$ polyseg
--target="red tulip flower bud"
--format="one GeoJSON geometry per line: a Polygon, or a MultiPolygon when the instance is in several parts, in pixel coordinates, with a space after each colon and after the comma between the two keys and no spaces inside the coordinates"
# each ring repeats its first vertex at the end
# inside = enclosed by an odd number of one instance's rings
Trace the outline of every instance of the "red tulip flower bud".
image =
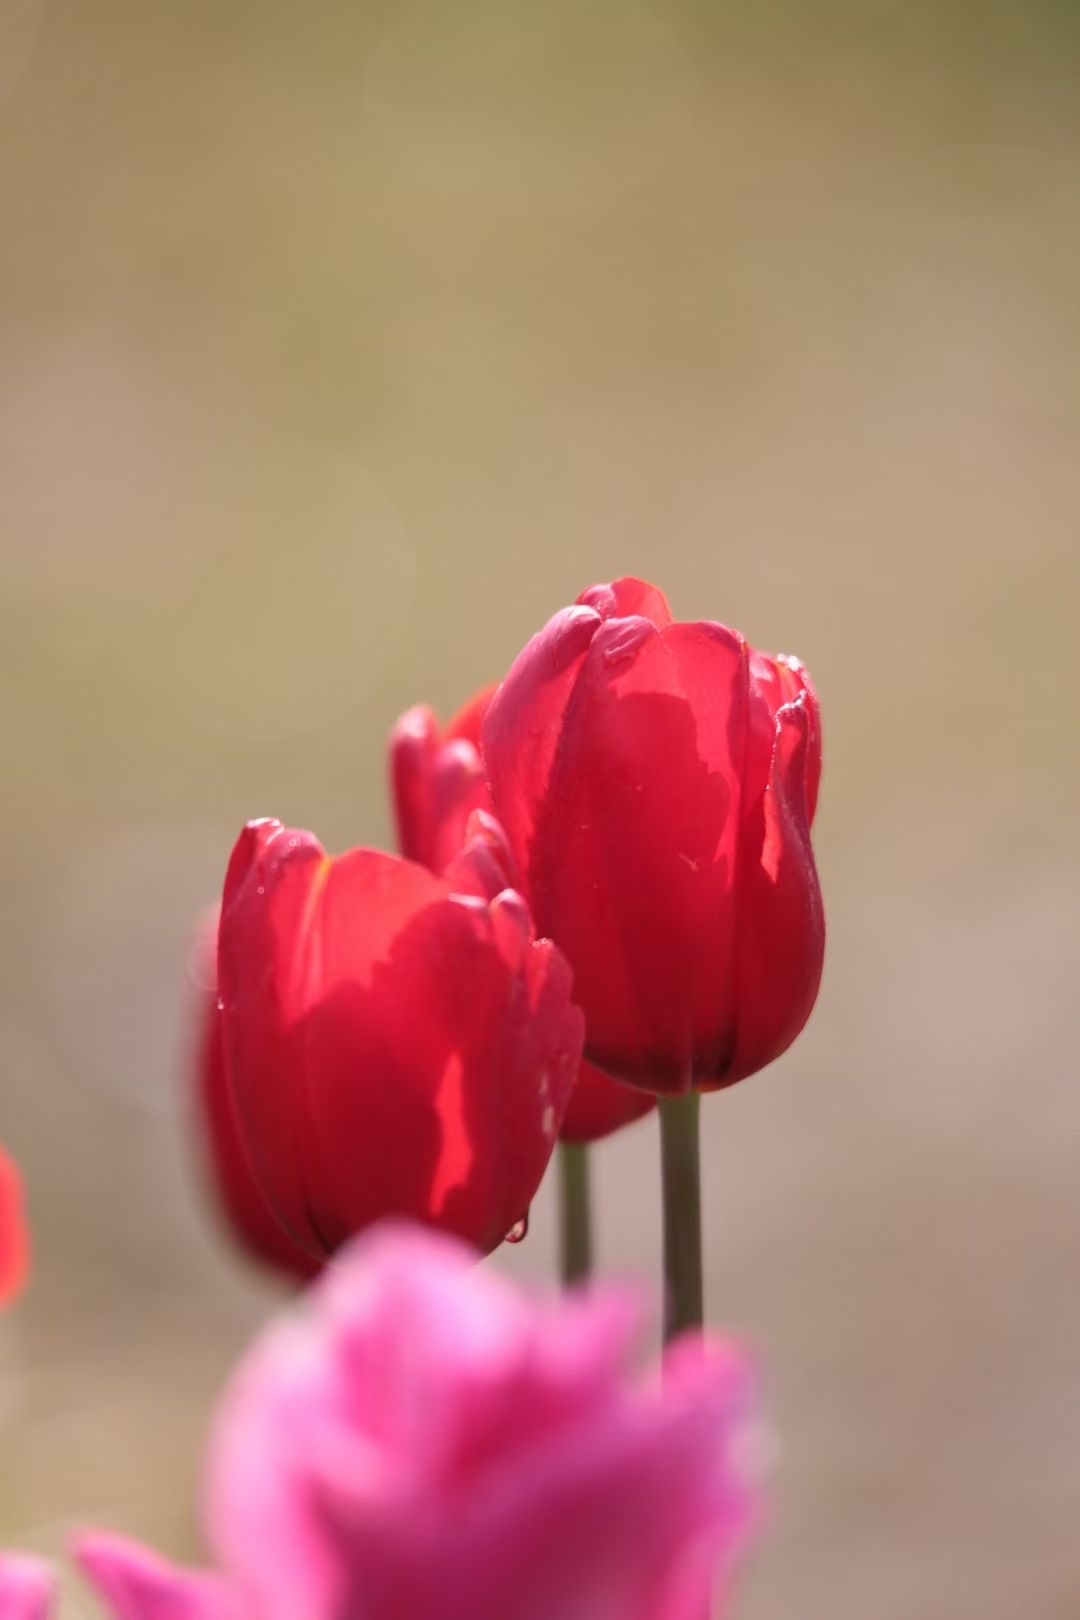
{"type": "MultiPolygon", "coordinates": [[[[390,776],[400,853],[440,874],[458,857],[470,818],[492,808],[479,751],[482,722],[496,688],[490,685],[475,694],[441,732],[435,713],[424,705],[408,710],[394,726],[390,739],[390,776]]],[[[644,1115],[654,1104],[653,1096],[615,1080],[587,1062],[583,1062],[559,1133],[563,1140],[586,1142],[604,1137],[644,1115]]],[[[489,814],[486,823],[489,835],[498,838],[510,885],[517,882],[515,864],[504,835],[489,814]]]]}
{"type": "Polygon", "coordinates": [[[674,623],[661,591],[636,579],[589,589],[533,638],[518,657],[486,713],[481,744],[495,813],[505,829],[539,928],[556,940],[573,967],[575,996],[587,1016],[587,1054],[604,1068],[651,1090],[670,1093],[728,1085],[762,1068],[785,1050],[806,1023],[817,994],[824,948],[823,912],[809,834],[820,772],[821,740],[818,704],[806,673],[796,660],[755,653],[738,633],[714,622],[674,623]]]}
{"type": "Polygon", "coordinates": [[[442,735],[434,711],[421,704],[407,711],[394,726],[390,747],[392,790],[401,854],[441,874],[462,848],[472,812],[491,808],[479,752],[479,724],[495,689],[493,685],[478,692],[451,721],[442,735]]]}
{"type": "Polygon", "coordinates": [[[199,1144],[218,1204],[240,1247],[256,1260],[303,1282],[320,1272],[322,1263],[294,1242],[279,1221],[257,1184],[239,1127],[225,1069],[223,1016],[218,994],[216,970],[218,919],[216,909],[201,928],[195,949],[198,1004],[194,1105],[199,1144]]]}
{"type": "Polygon", "coordinates": [[[560,1126],[580,1057],[584,1021],[570,999],[570,970],[551,941],[536,939],[525,902],[504,884],[497,831],[479,819],[464,850],[443,877],[397,857],[361,847],[331,860],[313,836],[269,820],[248,824],[236,845],[224,887],[218,959],[226,1067],[238,1124],[259,1188],[292,1238],[315,1257],[328,1255],[353,1233],[388,1215],[409,1216],[464,1237],[485,1252],[497,1247],[523,1215],[540,1184],[560,1126]]]}

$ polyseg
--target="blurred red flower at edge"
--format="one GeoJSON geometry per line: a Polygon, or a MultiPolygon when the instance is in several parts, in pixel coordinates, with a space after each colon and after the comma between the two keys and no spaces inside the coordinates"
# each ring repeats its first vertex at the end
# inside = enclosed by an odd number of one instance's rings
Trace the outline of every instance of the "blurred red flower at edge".
{"type": "Polygon", "coordinates": [[[28,1229],[25,1222],[22,1177],[14,1162],[0,1146],[0,1304],[11,1301],[21,1289],[28,1273],[30,1255],[28,1229]]]}

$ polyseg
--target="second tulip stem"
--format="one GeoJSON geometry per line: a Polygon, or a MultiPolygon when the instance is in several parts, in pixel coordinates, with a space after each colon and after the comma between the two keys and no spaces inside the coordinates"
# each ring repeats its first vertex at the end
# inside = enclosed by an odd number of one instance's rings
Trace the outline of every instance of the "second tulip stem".
{"type": "Polygon", "coordinates": [[[588,1278],[592,1269],[592,1232],[589,1175],[589,1149],[587,1143],[562,1141],[558,1147],[560,1208],[560,1273],[563,1284],[568,1286],[588,1278]]]}
{"type": "Polygon", "coordinates": [[[664,1337],[666,1343],[682,1331],[701,1327],[703,1320],[703,1283],[699,1139],[699,1093],[692,1091],[680,1096],[660,1096],[658,1103],[661,1144],[664,1270],[664,1337]]]}

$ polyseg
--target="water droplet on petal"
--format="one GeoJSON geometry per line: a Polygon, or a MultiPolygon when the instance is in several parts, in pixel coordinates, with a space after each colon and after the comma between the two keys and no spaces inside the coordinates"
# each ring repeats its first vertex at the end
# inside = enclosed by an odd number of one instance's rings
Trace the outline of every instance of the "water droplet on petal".
{"type": "Polygon", "coordinates": [[[521,1243],[527,1236],[529,1224],[529,1215],[527,1210],[524,1215],[515,1223],[507,1234],[505,1241],[512,1244],[521,1243]]]}

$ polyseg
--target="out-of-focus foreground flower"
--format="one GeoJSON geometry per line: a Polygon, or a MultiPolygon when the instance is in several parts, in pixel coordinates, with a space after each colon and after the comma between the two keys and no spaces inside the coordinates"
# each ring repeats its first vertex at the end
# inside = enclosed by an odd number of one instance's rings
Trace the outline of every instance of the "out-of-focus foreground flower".
{"type": "Polygon", "coordinates": [[[674,623],[662,592],[637,579],[587,589],[575,605],[555,615],[522,651],[487,709],[481,745],[494,810],[508,837],[538,929],[556,941],[573,968],[575,998],[586,1014],[586,1055],[608,1070],[657,1093],[729,1085],[765,1066],[787,1048],[805,1024],[816,998],[824,949],[823,912],[810,840],[821,762],[820,717],[808,676],[797,660],[756,653],[738,633],[715,622],[674,623]]]}
{"type": "Polygon", "coordinates": [[[624,1369],[639,1317],[636,1300],[614,1291],[531,1303],[452,1241],[413,1229],[384,1228],[353,1245],[306,1296],[303,1308],[258,1340],[223,1402],[209,1454],[206,1515],[218,1573],[183,1572],[119,1538],[85,1536],[77,1549],[82,1567],[121,1620],[524,1620],[703,1620],[710,1588],[724,1590],[756,1517],[755,1488],[748,1467],[753,1384],[743,1359],[726,1343],[695,1341],[674,1349],[662,1380],[633,1381],[624,1369]]]}
{"type": "MultiPolygon", "coordinates": [[[[459,854],[471,815],[477,810],[491,812],[491,803],[479,748],[482,723],[496,689],[491,685],[477,692],[441,731],[436,714],[424,704],[408,710],[394,726],[390,740],[390,777],[399,847],[402,854],[441,875],[459,854]]],[[[583,1060],[559,1133],[564,1140],[584,1142],[600,1139],[645,1115],[655,1104],[651,1095],[612,1078],[583,1060]]],[[[516,884],[516,867],[511,874],[516,884]]]]}
{"type": "Polygon", "coordinates": [[[389,1215],[409,1216],[459,1235],[486,1252],[499,1245],[528,1211],[553,1149],[580,1060],[584,1021],[570,998],[570,970],[551,941],[536,939],[525,902],[507,885],[499,831],[479,813],[464,848],[442,876],[396,856],[361,847],[331,860],[313,836],[269,820],[248,824],[234,850],[225,885],[219,929],[218,971],[226,1084],[244,1150],[259,1189],[291,1240],[316,1259],[324,1258],[355,1233],[389,1215]]]}
{"type": "Polygon", "coordinates": [[[24,1282],[29,1262],[29,1241],[23,1211],[23,1197],[21,1176],[14,1162],[0,1146],[0,1304],[14,1297],[24,1282]]]}
{"type": "Polygon", "coordinates": [[[17,1555],[0,1555],[0,1620],[45,1620],[50,1611],[54,1585],[53,1577],[45,1565],[34,1559],[17,1555]]]}

